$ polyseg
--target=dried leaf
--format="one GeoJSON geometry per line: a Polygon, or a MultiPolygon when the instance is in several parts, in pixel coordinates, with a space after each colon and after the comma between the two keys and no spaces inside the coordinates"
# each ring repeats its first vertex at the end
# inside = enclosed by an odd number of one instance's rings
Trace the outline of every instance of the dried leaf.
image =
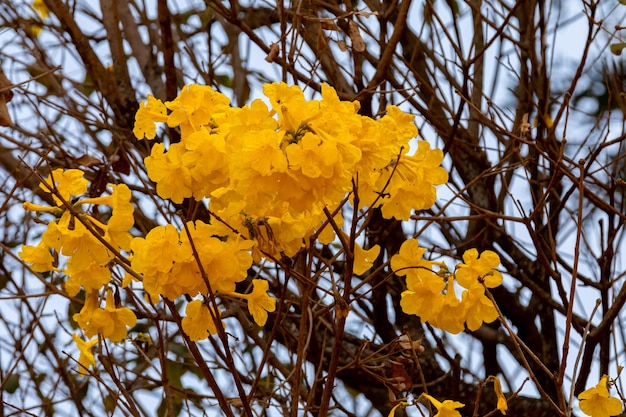
{"type": "Polygon", "coordinates": [[[344,52],[348,51],[348,47],[344,40],[339,40],[338,42],[338,46],[341,51],[344,52]]]}
{"type": "Polygon", "coordinates": [[[392,386],[399,391],[404,391],[408,389],[412,386],[412,379],[406,370],[404,364],[395,361],[391,361],[391,372],[392,376],[391,380],[393,381],[392,386]]]}
{"type": "Polygon", "coordinates": [[[277,57],[280,50],[279,44],[277,43],[272,43],[270,46],[270,51],[266,57],[265,60],[268,62],[273,62],[276,57],[277,57]]]}
{"type": "Polygon", "coordinates": [[[334,21],[330,20],[322,20],[320,23],[320,28],[324,30],[339,31],[340,29],[335,23],[334,21]]]}
{"type": "Polygon", "coordinates": [[[4,73],[0,69],[0,126],[14,126],[12,121],[6,104],[12,100],[13,96],[13,92],[9,89],[12,85],[11,81],[6,77],[4,73]]]}
{"type": "Polygon", "coordinates": [[[531,126],[529,122],[528,121],[529,116],[528,113],[525,113],[522,118],[522,121],[520,125],[520,133],[523,137],[524,136],[529,132],[531,126]]]}
{"type": "Polygon", "coordinates": [[[421,339],[417,340],[410,340],[408,336],[409,335],[404,334],[398,338],[398,341],[401,348],[408,350],[414,350],[418,353],[421,353],[426,349],[422,346],[421,339]]]}
{"type": "Polygon", "coordinates": [[[350,20],[348,23],[349,29],[349,35],[352,42],[352,46],[355,51],[359,52],[363,52],[365,49],[365,44],[361,35],[358,25],[354,21],[350,20]]]}
{"type": "Polygon", "coordinates": [[[73,162],[76,164],[86,167],[91,167],[99,165],[102,162],[96,158],[88,154],[84,155],[74,159],[73,162]]]}

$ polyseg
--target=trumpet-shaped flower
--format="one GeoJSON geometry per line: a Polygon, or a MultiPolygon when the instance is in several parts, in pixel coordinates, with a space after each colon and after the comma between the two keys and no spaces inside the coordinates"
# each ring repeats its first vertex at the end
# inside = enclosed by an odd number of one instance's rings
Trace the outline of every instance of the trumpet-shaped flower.
{"type": "Polygon", "coordinates": [[[483,322],[490,323],[497,319],[498,313],[492,301],[482,291],[474,289],[474,290],[464,291],[463,302],[467,309],[467,313],[466,317],[467,327],[472,331],[476,330],[482,326],[483,322]]]}
{"type": "Polygon", "coordinates": [[[273,312],[276,308],[276,300],[268,294],[269,284],[266,280],[260,279],[252,279],[253,289],[251,294],[242,294],[234,293],[231,295],[246,299],[248,304],[248,310],[252,315],[255,322],[260,326],[264,326],[268,317],[268,312],[273,312]]]}
{"type": "Polygon", "coordinates": [[[209,86],[203,86],[195,84],[191,84],[183,88],[177,97],[172,101],[164,103],[171,112],[167,119],[168,126],[173,127],[180,126],[181,130],[181,135],[185,137],[198,130],[202,127],[211,125],[217,114],[227,112],[229,108],[230,100],[223,94],[216,91],[209,86]]]}
{"type": "Polygon", "coordinates": [[[64,271],[68,278],[64,285],[65,290],[69,296],[76,296],[80,290],[81,285],[87,292],[95,292],[105,285],[109,283],[111,279],[111,270],[105,265],[101,265],[95,262],[93,262],[86,266],[76,257],[71,257],[64,271]]]}
{"type": "MultiPolygon", "coordinates": [[[[106,305],[104,309],[100,308],[93,309],[85,318],[87,320],[82,327],[86,335],[89,337],[99,334],[113,342],[119,342],[125,338],[127,334],[127,326],[131,327],[136,324],[136,316],[129,308],[123,307],[116,307],[112,290],[108,288],[106,299],[106,305]]],[[[83,321],[82,313],[82,309],[80,320],[83,321]]],[[[79,324],[82,323],[78,320],[79,324]]]]}
{"type": "Polygon", "coordinates": [[[493,288],[502,284],[502,274],[498,271],[494,269],[500,265],[500,258],[495,252],[488,250],[479,255],[477,249],[468,249],[463,255],[464,264],[460,264],[455,274],[456,278],[460,285],[468,289],[478,287],[482,287],[483,282],[487,288],[493,288]]]}
{"type": "Polygon", "coordinates": [[[164,199],[170,199],[174,202],[180,204],[184,198],[191,197],[193,193],[191,173],[188,167],[184,166],[182,159],[185,152],[183,143],[176,143],[171,145],[168,151],[166,152],[163,144],[155,144],[151,151],[151,155],[145,158],[144,162],[147,169],[149,178],[157,184],[157,194],[164,199]]]}
{"type": "Polygon", "coordinates": [[[37,246],[24,245],[18,254],[23,261],[30,264],[31,270],[35,272],[45,272],[58,269],[54,267],[54,258],[50,252],[50,249],[43,242],[39,242],[37,246]]]}
{"type": "Polygon", "coordinates": [[[80,355],[78,360],[79,366],[78,371],[80,375],[87,375],[89,367],[93,366],[96,364],[94,356],[92,350],[98,341],[97,337],[91,340],[85,341],[79,336],[73,333],[72,338],[76,345],[79,350],[80,355]]]}
{"type": "MultiPolygon", "coordinates": [[[[40,188],[46,192],[51,193],[50,189],[57,191],[66,202],[70,202],[72,196],[77,196],[86,193],[88,182],[84,177],[84,172],[77,169],[71,169],[65,170],[60,168],[52,171],[51,173],[44,181],[46,185],[40,183],[40,188]]],[[[63,202],[53,193],[53,198],[57,206],[61,207],[63,202]]]]}
{"type": "Polygon", "coordinates": [[[112,208],[111,216],[106,225],[98,225],[105,231],[105,239],[115,247],[125,250],[129,250],[132,237],[129,232],[134,224],[134,208],[131,202],[132,195],[128,186],[124,184],[118,185],[110,185],[112,195],[93,198],[84,199],[78,202],[84,204],[98,204],[107,205],[112,208]]]}
{"type": "Polygon", "coordinates": [[[186,317],[183,317],[182,322],[183,331],[187,334],[192,341],[197,341],[206,339],[209,336],[217,333],[217,330],[215,320],[219,320],[220,315],[218,310],[212,315],[209,309],[202,300],[193,300],[186,305],[186,317]]]}
{"type": "Polygon", "coordinates": [[[436,399],[428,394],[422,394],[419,396],[428,399],[431,403],[437,410],[437,412],[434,417],[461,417],[461,414],[456,410],[464,406],[464,404],[456,401],[446,400],[441,402],[436,399]]]}
{"type": "Polygon", "coordinates": [[[580,409],[586,414],[593,417],[606,417],[615,416],[621,414],[623,405],[621,401],[617,398],[610,397],[608,375],[603,375],[596,386],[583,392],[578,395],[580,409]]]}
{"type": "Polygon", "coordinates": [[[133,132],[136,138],[140,140],[144,139],[144,137],[149,140],[154,139],[156,135],[156,128],[155,123],[160,122],[162,123],[167,121],[167,110],[164,103],[160,100],[151,95],[148,95],[147,100],[142,102],[135,116],[135,122],[133,132]]]}
{"type": "Polygon", "coordinates": [[[495,376],[489,376],[486,380],[486,382],[493,382],[494,390],[497,397],[497,409],[505,416],[508,408],[507,400],[503,392],[501,383],[499,378],[495,376]]]}
{"type": "Polygon", "coordinates": [[[354,261],[353,272],[357,275],[361,275],[371,268],[374,262],[378,257],[380,253],[380,246],[376,245],[369,249],[365,250],[359,245],[355,243],[354,257],[354,261]]]}

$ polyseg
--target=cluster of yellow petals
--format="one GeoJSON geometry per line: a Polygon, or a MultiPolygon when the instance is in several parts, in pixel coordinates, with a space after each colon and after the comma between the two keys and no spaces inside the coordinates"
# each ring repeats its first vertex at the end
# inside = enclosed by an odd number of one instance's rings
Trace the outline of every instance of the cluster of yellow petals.
{"type": "MultiPolygon", "coordinates": [[[[133,238],[129,232],[134,223],[130,189],[125,185],[110,185],[108,196],[81,199],[89,186],[81,170],[54,170],[40,187],[54,196],[55,208],[25,203],[25,209],[56,214],[37,246],[23,246],[20,256],[37,272],[59,270],[67,276],[64,286],[70,297],[85,289],[85,305],[74,318],[88,338],[97,335],[115,342],[123,340],[136,319],[132,310],[118,305],[112,291],[119,283],[111,281],[111,268],[123,253],[128,254],[133,277],[140,277],[143,288],[154,301],[161,297],[173,300],[183,296],[196,298],[188,303],[181,327],[192,340],[201,340],[215,333],[220,310],[208,302],[208,294],[244,299],[255,322],[263,326],[276,306],[267,281],[255,279],[248,293],[235,292],[236,284],[245,280],[253,260],[296,255],[315,234],[321,243],[331,243],[343,221],[339,208],[349,195],[352,202],[359,202],[357,209],[380,207],[385,217],[407,220],[414,210],[428,209],[436,199],[436,186],[447,182],[448,174],[441,166],[443,153],[418,140],[413,153],[409,142],[418,135],[412,116],[391,105],[378,121],[358,114],[359,103],[340,100],[333,88],[323,85],[320,100],[306,100],[301,88],[274,82],[263,87],[270,106],[260,99],[242,107],[231,107],[227,97],[211,88],[194,84],[184,87],[177,98],[165,103],[149,95],[136,113],[134,133],[139,139],[156,139],[159,122],[180,130],[181,140],[176,143],[155,143],[144,163],[159,196],[179,204],[188,197],[208,201],[210,211],[220,223],[188,222],[181,230],[172,225],[157,226],[146,235],[133,238]],[[92,205],[109,206],[110,215],[106,223],[80,208],[92,205]],[[337,212],[331,228],[328,212],[337,212]],[[66,257],[63,265],[59,263],[58,256],[66,257]]],[[[353,272],[358,275],[365,273],[379,256],[381,247],[364,248],[355,244],[353,272]]],[[[76,336],[82,371],[94,363],[90,354],[94,345],[76,336]]],[[[441,280],[428,291],[445,294],[441,280]]],[[[132,277],[129,273],[121,286],[129,285],[132,277]]]]}
{"type": "Polygon", "coordinates": [[[498,316],[495,306],[485,293],[485,289],[499,286],[502,282],[502,274],[495,269],[501,263],[497,254],[488,250],[479,255],[476,249],[467,250],[463,256],[464,263],[458,265],[455,271],[451,272],[440,263],[422,259],[426,249],[419,247],[417,239],[411,239],[404,242],[399,252],[391,258],[391,267],[397,276],[406,276],[407,290],[401,294],[401,308],[405,313],[418,316],[425,322],[451,333],[459,333],[466,327],[470,330],[477,330],[484,322],[488,323],[494,321],[498,316]],[[457,289],[462,289],[460,298],[457,294],[457,289]]]}
{"type": "Polygon", "coordinates": [[[209,285],[212,292],[230,294],[234,292],[236,283],[245,279],[252,262],[251,249],[254,243],[217,226],[209,225],[199,221],[188,223],[185,231],[179,232],[173,225],[159,226],[151,230],[145,238],[137,237],[130,243],[133,254],[131,261],[132,269],[143,277],[143,287],[155,300],[160,296],[173,300],[185,294],[192,296],[209,293],[209,285]]]}
{"type": "MultiPolygon", "coordinates": [[[[418,141],[417,150],[410,156],[409,143],[418,133],[411,116],[390,105],[386,115],[377,120],[358,114],[359,102],[340,101],[333,87],[322,85],[321,100],[306,100],[301,88],[283,83],[266,84],[263,89],[271,107],[260,99],[240,108],[230,106],[227,97],[209,87],[189,84],[174,101],[164,103],[150,95],[136,114],[135,135],[140,139],[154,139],[158,122],[180,128],[182,141],[167,146],[157,142],[145,161],[149,177],[156,182],[158,195],[178,203],[189,197],[209,200],[210,210],[256,244],[255,250],[271,256],[294,256],[327,219],[323,208],[333,211],[351,191],[356,190],[361,202],[359,208],[381,206],[385,217],[406,220],[414,210],[429,208],[435,202],[436,186],[447,181],[447,172],[440,166],[444,154],[424,141],[418,141]]],[[[325,239],[332,240],[331,232],[325,239]]]]}
{"type": "MultiPolygon", "coordinates": [[[[99,335],[117,343],[126,337],[127,328],[136,325],[136,316],[130,309],[116,306],[113,295],[111,266],[116,257],[115,252],[130,250],[132,237],[130,230],[134,224],[134,208],[131,202],[131,192],[127,185],[109,185],[109,194],[101,197],[79,199],[86,193],[89,182],[84,178],[84,172],[76,169],[55,169],[39,186],[45,191],[51,193],[56,206],[42,206],[27,202],[23,204],[26,210],[55,214],[56,218],[48,223],[39,243],[35,246],[24,245],[18,255],[36,272],[59,271],[58,259],[61,255],[67,260],[60,270],[67,278],[63,285],[68,296],[76,296],[82,287],[85,291],[85,302],[80,312],[73,317],[87,337],[99,335]],[[108,206],[108,219],[106,223],[82,210],[82,207],[91,205],[108,206]],[[106,288],[106,308],[100,308],[100,303],[106,288]]],[[[88,367],[96,364],[91,351],[98,339],[86,342],[77,335],[73,335],[80,352],[79,373],[85,374],[88,367]]]]}

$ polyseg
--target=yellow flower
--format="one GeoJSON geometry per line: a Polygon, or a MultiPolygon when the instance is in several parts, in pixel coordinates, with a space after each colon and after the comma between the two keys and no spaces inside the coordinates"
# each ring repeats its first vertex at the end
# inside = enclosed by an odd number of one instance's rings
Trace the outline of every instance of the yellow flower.
{"type": "Polygon", "coordinates": [[[361,275],[371,268],[374,262],[378,257],[381,249],[379,245],[376,245],[369,249],[365,251],[359,244],[355,244],[354,262],[353,271],[356,275],[361,275]]]}
{"type": "Polygon", "coordinates": [[[133,131],[134,135],[140,140],[144,138],[149,139],[154,139],[156,135],[156,128],[155,123],[158,122],[162,123],[167,121],[167,109],[161,100],[157,99],[152,95],[148,95],[147,100],[141,103],[140,107],[135,115],[135,123],[133,131]]]}
{"type": "Polygon", "coordinates": [[[80,290],[81,285],[87,292],[97,291],[103,286],[109,283],[111,279],[111,271],[107,266],[93,262],[85,266],[77,257],[73,257],[68,260],[67,266],[63,272],[69,277],[64,285],[65,290],[69,296],[76,296],[80,290]]]}
{"type": "Polygon", "coordinates": [[[455,410],[464,406],[464,404],[456,401],[447,400],[443,401],[443,403],[437,400],[433,397],[428,394],[423,393],[419,396],[428,399],[437,410],[437,412],[434,417],[461,417],[461,414],[455,410]]]}
{"type": "MultiPolygon", "coordinates": [[[[72,169],[64,170],[60,168],[55,170],[45,179],[45,183],[49,186],[40,183],[40,188],[46,192],[50,193],[49,188],[56,189],[58,192],[66,202],[70,202],[72,196],[77,196],[86,192],[87,190],[88,181],[83,178],[84,172],[77,169],[72,169]]],[[[53,198],[58,207],[62,206],[60,199],[55,195],[53,193],[53,198]]]]}
{"type": "Polygon", "coordinates": [[[407,286],[408,290],[414,290],[418,286],[433,293],[440,293],[445,287],[444,280],[433,271],[434,262],[422,259],[426,249],[419,247],[419,243],[417,239],[408,239],[402,245],[399,252],[391,258],[391,267],[395,274],[401,276],[406,276],[407,286]]]}
{"type": "Polygon", "coordinates": [[[32,7],[42,19],[45,19],[49,14],[49,10],[43,0],[34,0],[32,6],[32,7]]]}
{"type": "Polygon", "coordinates": [[[58,221],[49,223],[47,230],[42,234],[42,241],[47,247],[52,248],[63,255],[72,257],[74,263],[73,270],[84,270],[92,263],[103,265],[107,264],[113,257],[106,247],[76,218],[72,223],[72,214],[67,210],[58,221]]]}
{"type": "MultiPolygon", "coordinates": [[[[99,204],[111,206],[112,210],[111,216],[106,225],[97,222],[99,226],[105,231],[105,239],[114,246],[125,250],[129,250],[132,237],[128,231],[134,226],[134,208],[131,202],[132,195],[128,186],[124,184],[118,185],[110,185],[111,190],[111,195],[84,199],[77,202],[80,204],[99,204]]],[[[95,219],[90,219],[95,223],[95,219]]]]}
{"type": "Polygon", "coordinates": [[[191,84],[183,88],[177,97],[172,101],[164,103],[171,112],[167,119],[168,126],[172,127],[181,126],[181,134],[183,138],[205,126],[210,125],[216,114],[227,112],[229,109],[230,100],[225,95],[214,90],[209,86],[203,86],[195,84],[191,84]]]}
{"type": "Polygon", "coordinates": [[[622,411],[622,402],[617,398],[610,397],[609,390],[608,375],[603,375],[598,384],[594,387],[583,392],[578,395],[580,409],[586,414],[593,417],[607,417],[619,415],[622,411]]]}
{"type": "MultiPolygon", "coordinates": [[[[99,334],[113,342],[119,342],[125,338],[127,334],[127,326],[133,327],[136,323],[136,316],[129,308],[123,307],[119,308],[115,306],[113,291],[109,288],[107,292],[105,309],[99,308],[92,310],[90,315],[86,314],[87,321],[82,327],[88,337],[99,334]]],[[[75,319],[80,325],[83,320],[83,311],[87,306],[87,301],[81,312],[78,320],[75,319]]]]}
{"type": "Polygon", "coordinates": [[[156,143],[151,150],[151,155],[145,158],[144,162],[150,179],[157,183],[157,193],[161,198],[170,199],[175,203],[180,204],[184,199],[192,196],[193,192],[192,187],[191,174],[189,168],[183,165],[182,158],[186,151],[184,145],[181,143],[172,144],[166,153],[163,143],[156,143]]]}
{"type": "Polygon", "coordinates": [[[95,365],[95,359],[92,350],[98,341],[98,339],[96,338],[87,341],[83,341],[76,333],[72,335],[73,340],[76,344],[79,350],[80,354],[78,361],[79,365],[78,372],[82,375],[88,375],[88,368],[95,365]]]}
{"type": "Polygon", "coordinates": [[[463,303],[467,309],[467,315],[466,320],[468,329],[474,331],[481,327],[483,322],[490,323],[497,319],[498,315],[497,311],[491,300],[485,295],[483,291],[476,289],[471,289],[463,293],[463,303]]]}
{"type": "Polygon", "coordinates": [[[463,255],[464,264],[458,265],[455,275],[459,284],[468,289],[475,287],[482,287],[482,282],[488,288],[493,288],[502,284],[502,274],[494,268],[500,265],[500,258],[495,252],[488,250],[481,253],[479,258],[477,249],[468,249],[463,255]]]}
{"type": "Polygon", "coordinates": [[[197,341],[206,339],[208,336],[217,333],[216,325],[214,320],[218,320],[220,315],[219,311],[215,311],[215,319],[213,318],[209,309],[202,300],[193,300],[186,305],[186,316],[182,320],[183,331],[187,334],[192,341],[197,341]]]}
{"type": "Polygon", "coordinates": [[[508,406],[506,397],[504,395],[502,388],[501,383],[498,377],[494,376],[489,376],[486,380],[486,382],[493,382],[494,388],[497,398],[497,409],[504,415],[506,415],[506,411],[508,410],[508,406]]]}
{"type": "Polygon", "coordinates": [[[237,296],[245,298],[248,303],[248,310],[252,315],[255,322],[260,326],[264,326],[268,317],[268,312],[273,312],[276,308],[276,300],[267,293],[269,286],[268,281],[261,279],[252,279],[253,287],[253,291],[249,294],[233,294],[237,296]]]}
{"type": "Polygon", "coordinates": [[[18,254],[23,261],[30,264],[30,268],[35,272],[46,272],[58,269],[54,267],[54,258],[50,252],[49,248],[41,241],[37,246],[24,245],[18,254]]]}
{"type": "Polygon", "coordinates": [[[443,152],[438,149],[431,149],[428,142],[420,139],[415,155],[402,155],[398,162],[387,167],[376,183],[378,192],[386,186],[385,191],[386,197],[382,199],[382,213],[385,218],[390,218],[394,217],[399,220],[408,220],[413,210],[422,210],[430,208],[436,201],[436,186],[448,182],[448,172],[440,165],[443,158],[443,152]]]}

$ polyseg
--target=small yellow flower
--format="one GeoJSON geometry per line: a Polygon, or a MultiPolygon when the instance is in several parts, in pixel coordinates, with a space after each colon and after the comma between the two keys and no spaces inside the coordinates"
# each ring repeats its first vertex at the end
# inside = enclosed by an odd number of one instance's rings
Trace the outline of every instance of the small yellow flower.
{"type": "MultiPolygon", "coordinates": [[[[198,341],[206,339],[209,336],[217,333],[216,325],[209,309],[202,300],[193,300],[186,305],[186,316],[182,320],[183,331],[187,334],[192,341],[198,341]]],[[[216,319],[219,319],[219,311],[215,311],[216,319]]]]}
{"type": "Polygon", "coordinates": [[[464,406],[464,404],[456,401],[447,400],[443,401],[443,403],[437,400],[433,397],[427,394],[421,394],[420,398],[421,397],[428,399],[437,410],[437,412],[434,417],[461,417],[461,414],[455,410],[464,406]]]}
{"type": "Polygon", "coordinates": [[[107,293],[105,309],[93,307],[98,305],[96,290],[88,294],[85,305],[79,314],[73,316],[88,337],[99,334],[113,342],[120,342],[127,336],[127,326],[133,327],[136,323],[136,316],[129,308],[123,307],[119,308],[115,306],[115,303],[112,290],[108,288],[107,293]]]}
{"type": "Polygon", "coordinates": [[[373,262],[377,259],[381,249],[379,245],[376,245],[369,249],[365,251],[359,244],[355,244],[354,262],[353,271],[356,275],[361,275],[371,268],[373,264],[373,262]]]}
{"type": "Polygon", "coordinates": [[[253,291],[249,294],[242,294],[237,296],[243,296],[247,299],[249,312],[251,313],[255,322],[260,326],[264,326],[268,317],[268,312],[273,312],[276,308],[276,300],[267,293],[269,286],[267,280],[257,279],[252,280],[253,286],[253,291]]]}
{"type": "Polygon", "coordinates": [[[580,409],[586,414],[593,417],[607,417],[619,415],[622,411],[622,403],[619,399],[610,397],[609,390],[608,375],[603,375],[598,384],[594,387],[583,392],[578,395],[580,409]]]}
{"type": "MultiPolygon", "coordinates": [[[[65,170],[60,168],[54,170],[45,180],[46,185],[40,183],[40,188],[46,192],[50,192],[49,188],[56,189],[65,201],[69,202],[72,196],[77,196],[86,192],[87,190],[88,181],[84,177],[84,172],[78,169],[71,169],[65,170]]],[[[62,204],[59,198],[55,195],[52,196],[59,208],[62,204]]]]}
{"type": "Polygon", "coordinates": [[[72,335],[73,340],[76,344],[79,350],[80,354],[78,361],[79,365],[78,372],[82,375],[88,375],[88,368],[95,365],[95,359],[92,350],[98,341],[98,339],[96,338],[87,341],[83,341],[76,333],[72,335]]]}
{"type": "Polygon", "coordinates": [[[155,123],[160,122],[162,123],[167,121],[167,110],[163,102],[151,95],[148,95],[147,100],[142,102],[135,116],[135,123],[133,131],[134,135],[140,140],[145,138],[149,140],[154,139],[156,135],[156,128],[155,123]]]}
{"type": "Polygon", "coordinates": [[[487,288],[493,288],[502,284],[502,274],[498,271],[494,269],[500,265],[500,258],[495,252],[488,250],[484,251],[480,255],[476,249],[468,249],[463,255],[463,259],[464,263],[459,265],[455,275],[459,284],[468,289],[475,287],[482,287],[483,282],[487,288]]]}
{"type": "Polygon", "coordinates": [[[506,397],[504,395],[502,388],[501,383],[498,377],[494,376],[489,376],[485,382],[493,382],[494,388],[497,398],[497,409],[504,415],[506,415],[506,411],[508,410],[508,406],[506,397]]]}
{"type": "Polygon", "coordinates": [[[32,6],[32,7],[42,19],[45,19],[49,14],[49,10],[45,4],[43,0],[34,0],[32,6]]]}
{"type": "Polygon", "coordinates": [[[35,272],[45,272],[58,269],[54,267],[54,258],[50,252],[49,248],[41,242],[36,246],[30,246],[26,245],[22,247],[22,249],[18,254],[24,262],[31,264],[31,269],[35,272]]]}

